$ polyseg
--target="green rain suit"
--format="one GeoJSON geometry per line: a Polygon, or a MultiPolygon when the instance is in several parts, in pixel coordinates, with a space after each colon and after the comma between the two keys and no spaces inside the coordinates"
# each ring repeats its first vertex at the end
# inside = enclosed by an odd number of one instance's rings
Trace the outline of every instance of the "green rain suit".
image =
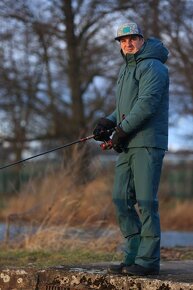
{"type": "Polygon", "coordinates": [[[159,269],[160,265],[160,223],[158,207],[158,199],[157,195],[161,172],[163,158],[168,145],[168,108],[169,82],[168,69],[164,64],[168,57],[168,51],[159,39],[149,38],[138,52],[132,55],[131,54],[123,55],[124,63],[120,71],[117,83],[116,94],[116,109],[112,114],[106,117],[116,124],[120,124],[122,128],[128,135],[128,142],[124,151],[120,154],[116,164],[115,173],[115,179],[113,193],[113,201],[115,205],[117,217],[121,231],[126,240],[125,258],[124,262],[129,265],[135,263],[147,268],[159,269]],[[138,212],[136,210],[135,204],[138,204],[138,212]]]}

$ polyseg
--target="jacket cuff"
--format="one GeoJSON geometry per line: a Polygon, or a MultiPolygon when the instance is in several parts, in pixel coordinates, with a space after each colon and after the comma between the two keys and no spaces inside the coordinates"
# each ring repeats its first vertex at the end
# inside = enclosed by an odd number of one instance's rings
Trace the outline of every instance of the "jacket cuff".
{"type": "Polygon", "coordinates": [[[121,123],[120,125],[123,130],[125,133],[130,134],[132,131],[132,129],[128,121],[126,120],[128,119],[124,119],[121,123]]]}

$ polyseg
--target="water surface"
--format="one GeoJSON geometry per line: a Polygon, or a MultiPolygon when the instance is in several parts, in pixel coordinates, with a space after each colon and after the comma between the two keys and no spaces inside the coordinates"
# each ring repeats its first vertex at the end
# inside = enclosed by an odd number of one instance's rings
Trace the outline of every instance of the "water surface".
{"type": "MultiPolygon", "coordinates": [[[[177,247],[193,247],[193,232],[168,231],[163,231],[161,237],[161,247],[166,247],[170,248],[177,247]]],[[[109,239],[113,239],[116,235],[117,233],[119,234],[118,230],[94,229],[85,230],[81,228],[80,229],[71,227],[71,228],[65,230],[65,234],[64,238],[74,238],[78,237],[80,239],[84,240],[103,237],[109,237],[109,239]]],[[[17,225],[14,224],[10,225],[9,234],[9,238],[12,239],[15,237],[20,234],[26,234],[31,233],[35,231],[35,227],[33,230],[31,226],[23,225],[17,225]]],[[[6,224],[4,223],[0,223],[0,241],[3,241],[5,239],[6,231],[6,224]]]]}

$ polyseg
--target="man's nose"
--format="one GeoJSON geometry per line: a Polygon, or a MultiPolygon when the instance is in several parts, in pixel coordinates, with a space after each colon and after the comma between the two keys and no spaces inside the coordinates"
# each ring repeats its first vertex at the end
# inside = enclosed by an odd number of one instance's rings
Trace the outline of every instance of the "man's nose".
{"type": "Polygon", "coordinates": [[[131,38],[127,38],[126,40],[126,44],[128,44],[133,40],[131,38]]]}

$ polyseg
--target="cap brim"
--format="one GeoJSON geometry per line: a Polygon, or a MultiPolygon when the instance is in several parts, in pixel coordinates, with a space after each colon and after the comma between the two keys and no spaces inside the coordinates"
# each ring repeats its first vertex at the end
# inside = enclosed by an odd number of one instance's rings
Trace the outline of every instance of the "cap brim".
{"type": "Polygon", "coordinates": [[[138,34],[134,33],[136,34],[127,34],[120,36],[115,37],[114,39],[118,41],[122,38],[126,36],[133,35],[137,35],[142,37],[143,39],[143,35],[142,34],[138,34]]]}

